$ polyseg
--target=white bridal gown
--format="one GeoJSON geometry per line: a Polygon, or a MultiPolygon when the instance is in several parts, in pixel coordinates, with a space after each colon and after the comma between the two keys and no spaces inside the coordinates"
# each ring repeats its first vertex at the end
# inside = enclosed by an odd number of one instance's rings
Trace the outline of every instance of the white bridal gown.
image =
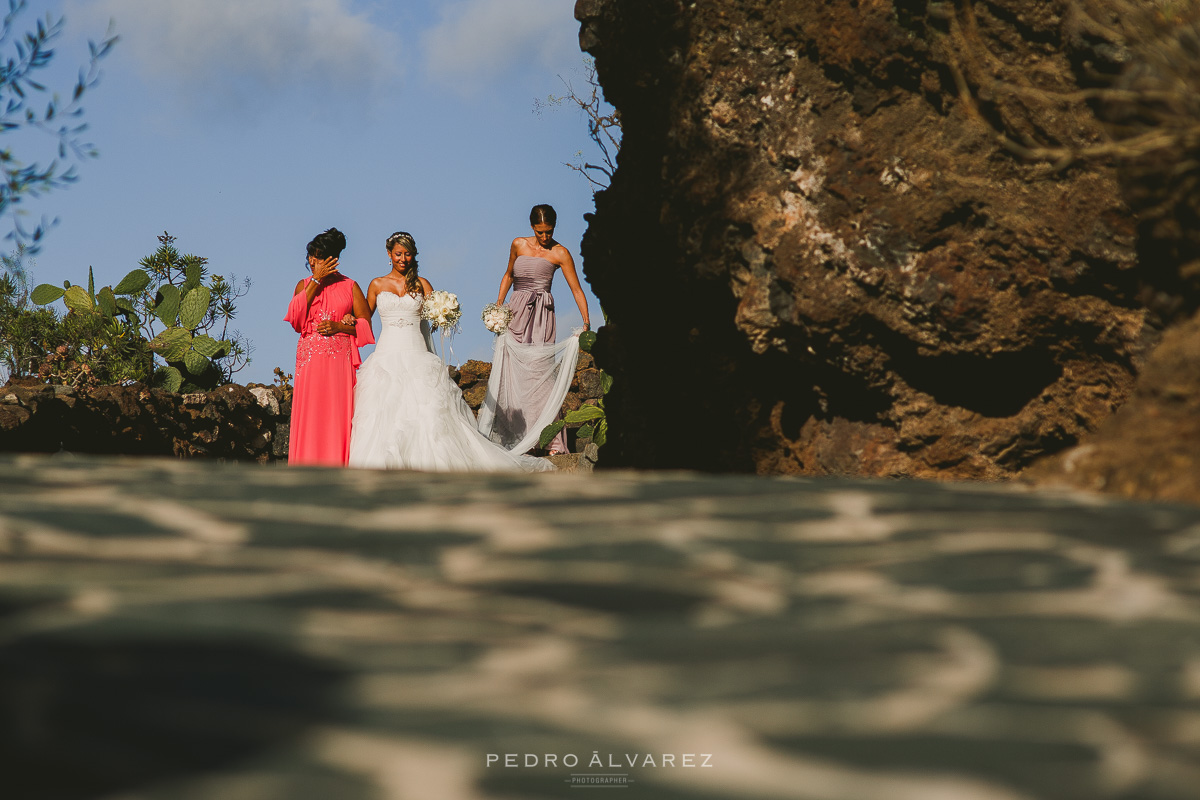
{"type": "Polygon", "coordinates": [[[350,467],[395,468],[434,471],[538,471],[555,469],[547,460],[508,451],[476,430],[476,420],[440,358],[433,353],[428,324],[420,319],[421,297],[384,292],[376,298],[382,327],[375,349],[358,370],[349,454],[350,467]]]}

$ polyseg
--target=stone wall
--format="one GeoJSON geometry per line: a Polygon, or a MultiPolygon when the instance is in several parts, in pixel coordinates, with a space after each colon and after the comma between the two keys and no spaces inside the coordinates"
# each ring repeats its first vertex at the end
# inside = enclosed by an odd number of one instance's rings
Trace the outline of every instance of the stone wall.
{"type": "Polygon", "coordinates": [[[278,387],[227,385],[210,392],[177,394],[136,384],[125,386],[105,386],[89,391],[78,391],[70,387],[15,381],[0,389],[0,452],[52,452],[199,457],[264,463],[286,459],[291,393],[278,387]]]}
{"type": "Polygon", "coordinates": [[[999,133],[1016,142],[1085,144],[1104,140],[1104,124],[1086,102],[1060,102],[1125,56],[1098,32],[1084,30],[1066,0],[1000,0],[988,3],[728,0],[717,4],[675,0],[578,0],[582,47],[594,56],[606,96],[621,112],[624,139],[613,184],[599,195],[583,245],[586,275],[609,315],[593,352],[616,381],[607,406],[613,428],[605,464],[787,473],[994,479],[1014,476],[1039,459],[1067,449],[1111,416],[1132,394],[1137,373],[1166,327],[1191,313],[1197,301],[1161,248],[1150,248],[1129,205],[1131,195],[1113,164],[1077,162],[1064,166],[1024,160],[1000,145],[999,133]],[[1044,92],[997,91],[995,81],[1044,92]]]}
{"type": "MultiPolygon", "coordinates": [[[[176,394],[138,384],[126,386],[107,386],[88,391],[39,383],[34,379],[16,379],[0,389],[0,452],[58,452],[219,458],[228,461],[268,463],[287,460],[291,387],[230,384],[206,393],[176,394]]],[[[581,353],[574,381],[563,407],[564,413],[601,398],[600,374],[589,354],[581,353]]],[[[485,397],[491,364],[469,360],[460,369],[448,367],[450,376],[462,390],[467,404],[477,412],[485,397]]],[[[568,442],[574,452],[582,452],[590,442],[575,437],[576,426],[568,426],[568,442]]]]}

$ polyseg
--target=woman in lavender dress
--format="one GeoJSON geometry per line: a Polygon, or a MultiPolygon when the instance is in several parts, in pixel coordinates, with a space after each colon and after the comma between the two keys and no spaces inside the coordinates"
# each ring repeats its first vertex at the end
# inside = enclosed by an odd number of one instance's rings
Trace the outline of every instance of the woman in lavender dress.
{"type": "MultiPolygon", "coordinates": [[[[515,238],[511,245],[508,266],[500,284],[497,304],[503,304],[511,288],[513,294],[507,303],[514,315],[505,334],[513,342],[523,345],[554,345],[556,338],[554,302],[550,289],[555,271],[560,270],[575,299],[585,327],[591,329],[587,300],[578,278],[572,256],[563,245],[554,240],[556,213],[550,205],[543,204],[532,207],[530,218],[533,236],[515,238]]],[[[514,378],[520,374],[520,385],[496,388],[500,397],[490,396],[489,401],[497,401],[497,407],[484,417],[499,430],[490,430],[493,440],[504,441],[515,437],[506,431],[519,430],[543,416],[543,407],[560,393],[553,388],[570,379],[568,375],[556,376],[563,368],[562,348],[552,354],[552,348],[546,348],[544,357],[537,355],[543,349],[531,346],[524,357],[528,369],[512,371],[514,378]],[[547,363],[546,369],[537,369],[539,360],[547,363]]],[[[560,432],[548,447],[550,454],[567,452],[565,432],[560,432]]],[[[490,384],[497,382],[495,358],[490,384]]],[[[565,366],[573,373],[574,363],[565,366]]]]}

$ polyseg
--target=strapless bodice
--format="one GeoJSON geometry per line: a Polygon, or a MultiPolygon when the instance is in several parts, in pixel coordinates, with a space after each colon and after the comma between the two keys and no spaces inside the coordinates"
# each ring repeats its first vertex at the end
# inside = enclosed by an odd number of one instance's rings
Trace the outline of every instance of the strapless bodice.
{"type": "Polygon", "coordinates": [[[554,273],[557,268],[555,264],[547,259],[539,257],[520,255],[515,260],[513,266],[513,291],[550,291],[554,273]]]}
{"type": "Polygon", "coordinates": [[[422,300],[419,296],[409,295],[401,296],[391,292],[381,292],[377,297],[376,302],[381,321],[384,325],[399,326],[414,325],[420,323],[420,312],[422,305],[422,300]]]}
{"type": "Polygon", "coordinates": [[[419,317],[424,300],[421,296],[407,295],[401,296],[391,292],[381,292],[376,299],[376,308],[380,316],[381,326],[379,345],[391,347],[428,349],[428,339],[429,325],[419,317]]]}

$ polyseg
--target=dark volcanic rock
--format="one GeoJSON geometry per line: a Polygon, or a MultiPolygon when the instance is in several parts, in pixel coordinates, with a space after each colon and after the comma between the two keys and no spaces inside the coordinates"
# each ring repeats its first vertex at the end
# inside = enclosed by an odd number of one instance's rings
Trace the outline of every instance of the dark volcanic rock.
{"type": "Polygon", "coordinates": [[[1025,477],[1040,483],[1065,485],[1123,495],[1131,498],[1185,501],[1200,504],[1200,452],[1196,452],[1200,436],[1200,315],[1183,324],[1169,329],[1140,374],[1135,395],[1094,433],[1084,438],[1079,446],[1034,466],[1025,477]]]}
{"type": "Polygon", "coordinates": [[[1073,28],[1066,1],[1014,0],[988,4],[828,1],[687,3],[676,0],[580,0],[581,44],[594,55],[606,96],[621,111],[624,137],[613,185],[599,194],[583,247],[588,279],[609,313],[594,353],[616,382],[607,407],[613,424],[604,464],[791,473],[1002,478],[1069,446],[1112,414],[1130,395],[1137,370],[1164,323],[1146,312],[1134,223],[1113,168],[1078,164],[1065,169],[1021,161],[997,144],[997,128],[1016,140],[1085,143],[1101,139],[1101,124],[1087,107],[988,89],[982,76],[1054,90],[1078,89],[1091,40],[1073,28]],[[963,87],[980,99],[976,106],[961,100],[963,87]]]}
{"type": "Polygon", "coordinates": [[[0,389],[0,452],[55,452],[61,450],[76,453],[138,455],[166,455],[220,458],[229,460],[267,462],[286,457],[290,392],[276,387],[227,385],[209,392],[176,394],[138,384],[123,386],[105,386],[81,393],[68,387],[16,381],[0,389]]]}
{"type": "MultiPolygon", "coordinates": [[[[0,452],[60,452],[121,455],[169,455],[267,463],[287,460],[292,389],[275,386],[229,384],[209,392],[176,394],[138,384],[100,387],[87,391],[40,383],[37,379],[17,378],[0,388],[0,452]]],[[[459,386],[468,405],[477,413],[486,396],[491,363],[470,360],[459,368],[448,366],[448,376],[459,386]]],[[[571,388],[562,411],[576,410],[585,400],[593,403],[603,395],[599,373],[590,354],[581,353],[571,388]]],[[[568,444],[582,454],[589,442],[575,438],[579,423],[568,428],[568,444]]],[[[588,463],[596,462],[594,451],[588,463]]]]}

